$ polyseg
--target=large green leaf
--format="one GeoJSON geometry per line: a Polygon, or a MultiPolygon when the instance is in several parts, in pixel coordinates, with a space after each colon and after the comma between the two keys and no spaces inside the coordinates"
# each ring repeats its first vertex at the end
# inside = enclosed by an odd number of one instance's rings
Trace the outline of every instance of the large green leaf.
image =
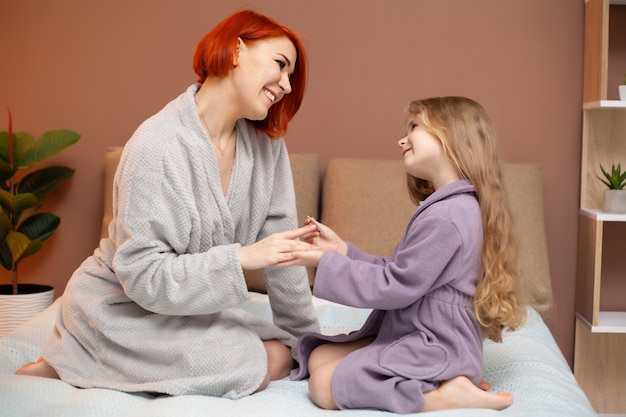
{"type": "Polygon", "coordinates": [[[39,199],[41,199],[58,186],[63,181],[69,178],[74,174],[75,170],[64,166],[52,166],[35,171],[25,176],[19,183],[15,192],[22,193],[32,193],[39,199]]]}
{"type": "Polygon", "coordinates": [[[6,239],[4,239],[2,244],[0,244],[0,265],[4,268],[9,271],[12,270],[12,258],[11,253],[6,242],[6,239]]]}
{"type": "MultiPolygon", "coordinates": [[[[52,235],[61,222],[59,217],[49,213],[38,213],[25,220],[20,226],[17,232],[10,229],[6,232],[0,228],[0,265],[7,270],[12,270],[13,266],[13,259],[17,262],[26,257],[34,254],[40,250],[43,246],[43,241],[52,235]]],[[[8,221],[4,215],[0,213],[0,223],[3,217],[8,221]]]]}
{"type": "MultiPolygon", "coordinates": [[[[35,140],[33,136],[26,132],[12,132],[13,148],[14,162],[13,166],[14,170],[18,168],[17,160],[20,159],[34,148],[35,140]]],[[[8,132],[2,132],[3,136],[0,139],[0,156],[4,161],[8,163],[8,132]]]]}
{"type": "Polygon", "coordinates": [[[31,240],[23,234],[18,232],[10,232],[7,236],[6,241],[12,256],[15,261],[18,262],[25,257],[29,256],[37,252],[42,248],[43,244],[40,240],[31,240]]]}
{"type": "Polygon", "coordinates": [[[7,215],[3,212],[0,212],[0,242],[4,241],[8,232],[14,229],[14,227],[7,215]]]}
{"type": "Polygon", "coordinates": [[[73,131],[65,129],[59,129],[45,132],[40,139],[35,142],[33,146],[27,148],[20,143],[18,148],[16,144],[22,140],[14,141],[14,168],[23,169],[28,169],[37,163],[57,154],[69,146],[75,143],[80,139],[80,135],[73,131]]]}
{"type": "Polygon", "coordinates": [[[18,221],[21,214],[24,210],[38,206],[40,201],[33,193],[22,193],[14,196],[9,192],[4,190],[0,190],[0,204],[7,212],[16,214],[14,224],[18,221]]]}
{"type": "Polygon", "coordinates": [[[14,172],[6,161],[0,159],[0,184],[3,188],[8,190],[9,188],[8,184],[4,184],[14,175],[14,172]]]}
{"type": "Polygon", "coordinates": [[[22,233],[31,240],[35,240],[43,241],[49,237],[58,227],[60,223],[60,218],[57,216],[50,213],[38,213],[26,219],[18,228],[18,232],[22,233]]]}
{"type": "MultiPolygon", "coordinates": [[[[33,136],[26,132],[12,132],[13,150],[13,155],[20,155],[24,154],[27,150],[31,148],[35,142],[33,136]]],[[[0,158],[2,161],[9,162],[8,153],[8,131],[0,132],[0,158]]]]}

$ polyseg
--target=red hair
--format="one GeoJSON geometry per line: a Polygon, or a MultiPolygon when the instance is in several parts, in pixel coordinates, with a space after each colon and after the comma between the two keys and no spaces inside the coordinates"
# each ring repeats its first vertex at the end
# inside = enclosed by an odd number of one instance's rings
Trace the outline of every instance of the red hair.
{"type": "Polygon", "coordinates": [[[198,82],[203,83],[208,76],[225,77],[232,71],[234,59],[237,52],[238,37],[245,42],[252,42],[271,37],[287,37],[293,44],[296,50],[297,58],[293,73],[290,78],[292,91],[276,104],[271,107],[265,119],[251,122],[260,130],[266,133],[271,137],[280,137],[286,132],[288,124],[295,115],[300,107],[303,97],[306,84],[306,73],[307,63],[305,51],[299,37],[293,32],[281,24],[265,16],[249,10],[244,10],[235,13],[223,20],[202,38],[196,47],[193,66],[196,73],[199,77],[198,82]]]}

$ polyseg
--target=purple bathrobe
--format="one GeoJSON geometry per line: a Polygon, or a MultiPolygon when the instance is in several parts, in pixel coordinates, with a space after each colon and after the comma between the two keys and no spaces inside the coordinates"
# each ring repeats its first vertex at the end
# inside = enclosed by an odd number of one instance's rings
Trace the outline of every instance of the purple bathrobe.
{"type": "Polygon", "coordinates": [[[304,335],[299,341],[298,350],[300,368],[292,372],[292,379],[302,379],[308,376],[307,365],[311,350],[327,341],[340,342],[355,340],[367,336],[376,336],[373,343],[350,354],[339,363],[332,377],[332,391],[337,405],[343,409],[375,409],[401,413],[419,412],[424,406],[423,394],[438,387],[441,382],[459,375],[466,376],[477,385],[482,377],[482,334],[473,309],[473,296],[481,274],[481,255],[483,232],[479,205],[470,181],[461,180],[439,189],[422,203],[410,220],[404,235],[390,258],[367,255],[349,243],[347,256],[325,251],[317,268],[314,293],[318,297],[346,305],[374,309],[362,328],[348,335],[324,336],[316,333],[304,335]]]}

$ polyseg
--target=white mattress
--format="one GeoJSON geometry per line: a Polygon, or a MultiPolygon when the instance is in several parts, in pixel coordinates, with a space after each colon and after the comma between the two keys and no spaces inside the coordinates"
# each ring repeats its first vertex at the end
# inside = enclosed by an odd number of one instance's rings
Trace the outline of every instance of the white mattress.
{"type": "MultiPolygon", "coordinates": [[[[271,417],[280,416],[321,417],[338,416],[337,412],[318,409],[308,398],[306,381],[293,382],[287,379],[273,382],[263,392],[238,400],[231,400],[202,396],[160,397],[138,394],[131,394],[104,389],[79,389],[58,380],[25,376],[17,376],[12,373],[24,363],[40,356],[43,343],[51,327],[52,318],[59,304],[58,299],[52,306],[0,340],[0,417],[36,416],[89,417],[95,416],[154,417],[198,416],[209,417],[271,417]]],[[[475,416],[528,417],[556,416],[571,417],[596,416],[544,322],[536,312],[529,308],[529,320],[523,329],[505,334],[502,344],[485,341],[485,379],[492,383],[495,391],[505,390],[514,393],[515,401],[511,407],[499,412],[488,410],[453,410],[429,413],[433,417],[475,416]]],[[[368,311],[346,307],[318,299],[314,299],[323,332],[329,334],[348,332],[359,327],[367,317],[368,311]]],[[[252,297],[245,308],[259,315],[271,317],[266,295],[251,293],[252,297]]],[[[339,412],[346,416],[384,416],[392,413],[367,410],[349,410],[339,412]]]]}

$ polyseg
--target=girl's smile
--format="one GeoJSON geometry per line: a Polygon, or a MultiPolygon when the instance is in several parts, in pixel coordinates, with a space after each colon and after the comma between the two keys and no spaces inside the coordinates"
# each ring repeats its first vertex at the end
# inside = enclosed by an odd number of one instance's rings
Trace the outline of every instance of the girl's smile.
{"type": "Polygon", "coordinates": [[[398,145],[401,146],[404,165],[407,173],[417,178],[429,181],[436,190],[443,186],[459,179],[457,170],[444,154],[442,144],[440,140],[426,129],[418,124],[416,120],[410,120],[407,135],[398,141],[398,145]]]}

